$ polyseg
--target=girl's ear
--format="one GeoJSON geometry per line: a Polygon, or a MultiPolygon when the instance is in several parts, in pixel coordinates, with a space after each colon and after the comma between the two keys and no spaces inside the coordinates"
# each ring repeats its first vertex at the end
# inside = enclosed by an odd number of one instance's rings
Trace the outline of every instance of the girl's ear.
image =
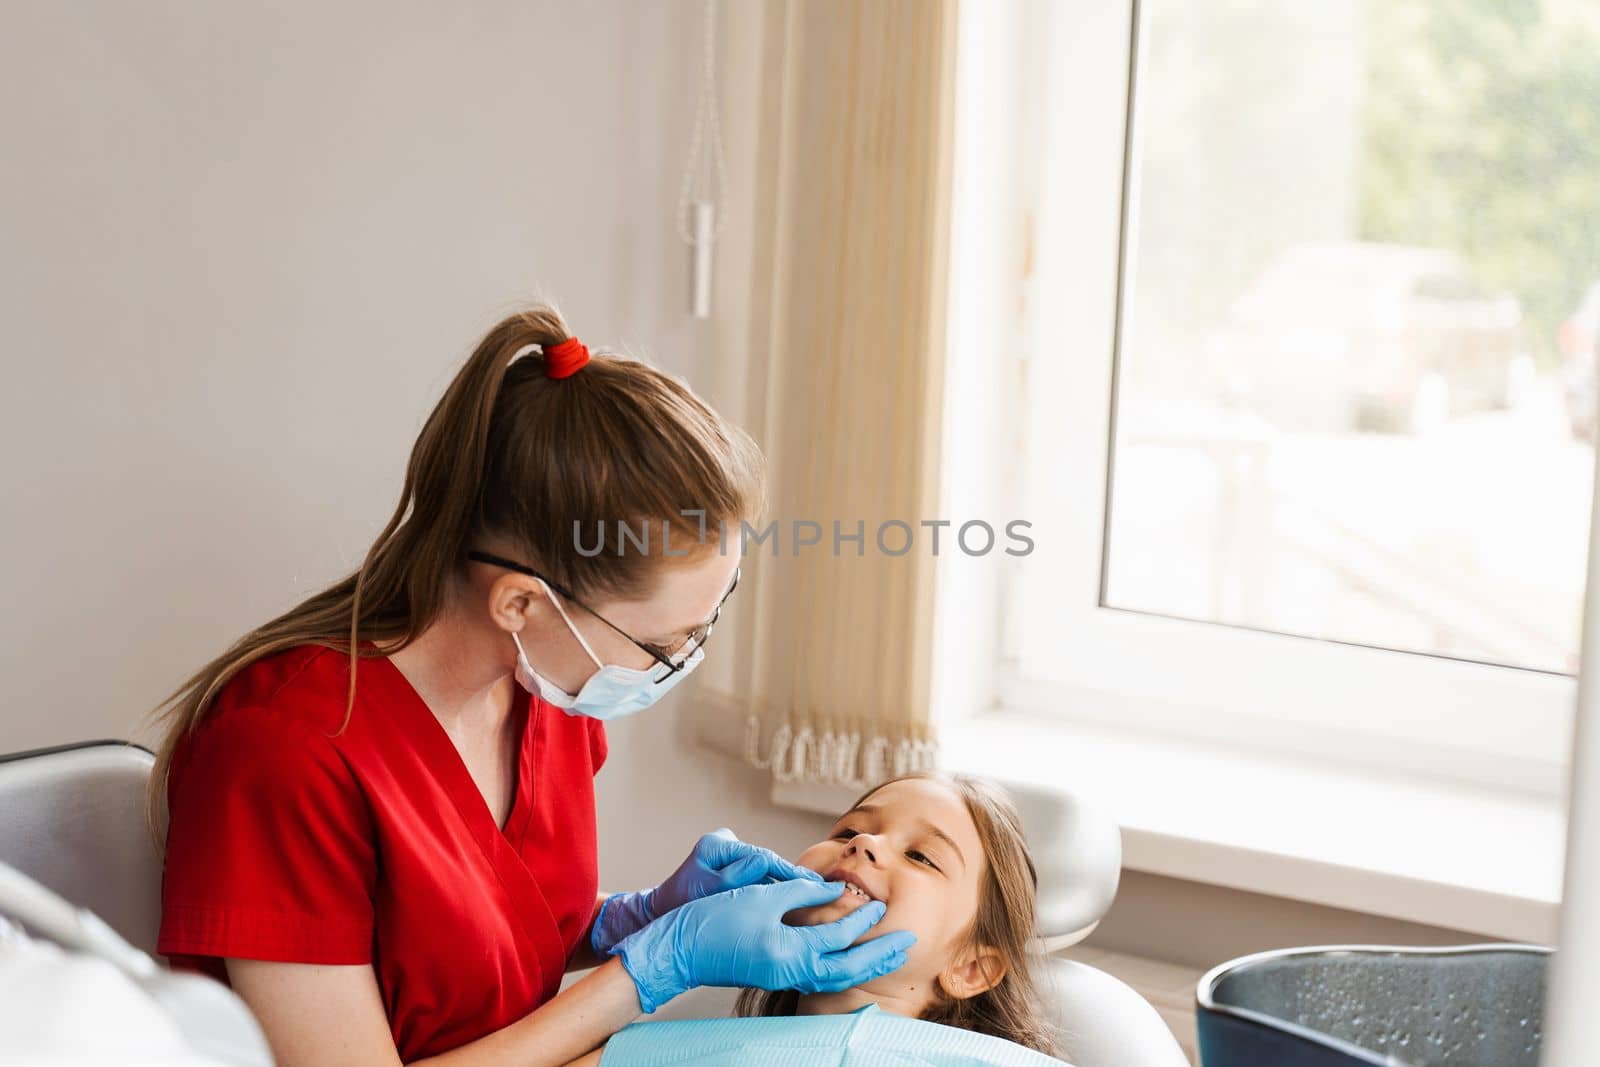
{"type": "Polygon", "coordinates": [[[987,946],[978,945],[963,951],[936,977],[943,991],[953,999],[967,999],[993,989],[1003,980],[1007,971],[1005,961],[999,952],[987,946]]]}

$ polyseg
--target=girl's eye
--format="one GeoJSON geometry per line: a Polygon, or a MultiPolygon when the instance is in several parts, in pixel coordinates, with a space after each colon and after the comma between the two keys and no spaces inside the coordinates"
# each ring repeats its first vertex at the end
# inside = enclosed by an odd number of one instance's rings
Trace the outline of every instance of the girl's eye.
{"type": "MultiPolygon", "coordinates": [[[[937,871],[941,870],[933,860],[920,850],[908,850],[906,856],[914,862],[928,867],[937,871]]],[[[841,827],[833,833],[832,839],[846,841],[858,835],[858,831],[848,827],[841,827]]]]}

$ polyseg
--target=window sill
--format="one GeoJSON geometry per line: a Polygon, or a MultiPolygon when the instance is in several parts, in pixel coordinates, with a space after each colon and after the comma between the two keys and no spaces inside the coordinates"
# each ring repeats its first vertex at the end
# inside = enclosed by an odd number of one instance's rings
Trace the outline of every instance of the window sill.
{"type": "MultiPolygon", "coordinates": [[[[1406,779],[1014,712],[998,712],[972,718],[944,730],[941,748],[947,768],[1042,786],[1064,784],[1103,807],[1121,826],[1125,868],[1510,940],[1553,945],[1556,938],[1565,849],[1566,808],[1559,800],[1415,778],[1406,779]]],[[[774,787],[774,802],[835,814],[854,797],[852,791],[782,783],[774,787]]]]}

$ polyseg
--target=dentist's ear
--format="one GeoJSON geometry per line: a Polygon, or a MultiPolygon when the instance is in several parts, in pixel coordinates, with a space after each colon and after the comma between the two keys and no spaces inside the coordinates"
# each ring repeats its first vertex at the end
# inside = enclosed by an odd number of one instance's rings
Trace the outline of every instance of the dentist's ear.
{"type": "Polygon", "coordinates": [[[951,964],[936,977],[943,992],[954,999],[967,999],[992,989],[1002,981],[1007,971],[1005,961],[997,951],[987,946],[978,945],[970,948],[959,954],[951,964]]]}
{"type": "Polygon", "coordinates": [[[548,596],[540,582],[517,574],[502,574],[491,583],[488,594],[488,606],[491,617],[507,632],[521,633],[537,614],[550,609],[548,596]]]}

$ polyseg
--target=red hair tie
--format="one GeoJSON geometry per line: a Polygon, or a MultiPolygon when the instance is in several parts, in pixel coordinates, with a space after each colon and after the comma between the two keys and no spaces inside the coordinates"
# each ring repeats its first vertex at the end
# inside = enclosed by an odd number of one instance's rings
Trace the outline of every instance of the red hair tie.
{"type": "Polygon", "coordinates": [[[552,379],[564,379],[574,374],[589,362],[590,354],[586,346],[575,337],[570,337],[558,343],[543,348],[546,377],[552,379]]]}

